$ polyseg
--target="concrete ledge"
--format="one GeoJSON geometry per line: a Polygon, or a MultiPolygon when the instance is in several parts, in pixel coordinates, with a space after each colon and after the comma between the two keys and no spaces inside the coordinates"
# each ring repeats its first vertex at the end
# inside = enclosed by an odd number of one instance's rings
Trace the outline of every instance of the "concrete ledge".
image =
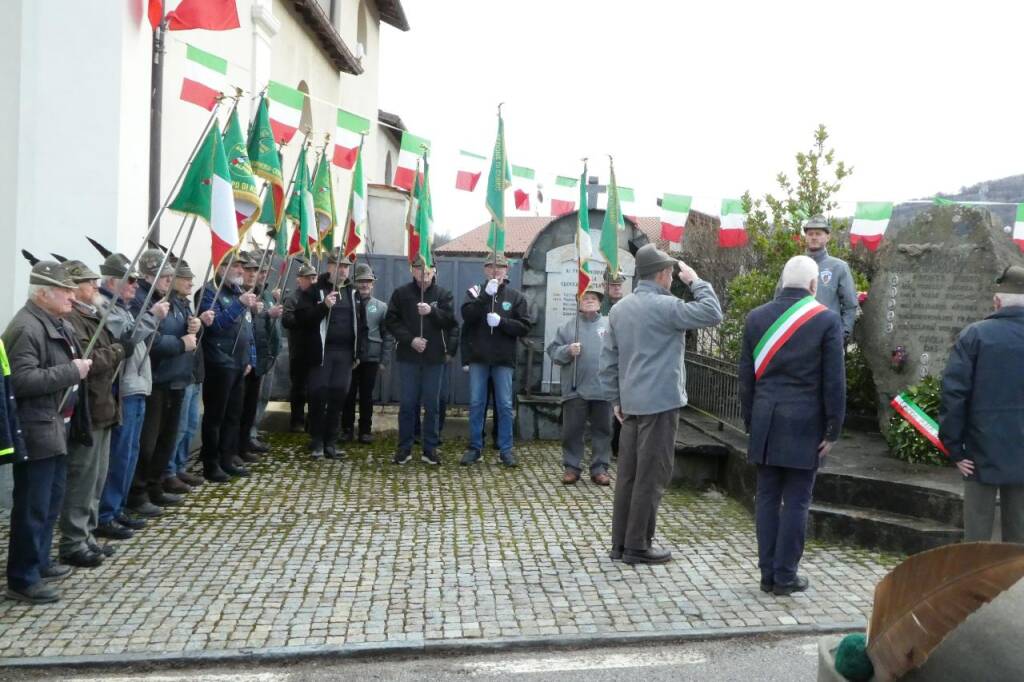
{"type": "Polygon", "coordinates": [[[508,651],[576,649],[636,644],[700,641],[771,635],[779,636],[824,635],[864,631],[866,624],[862,619],[856,621],[770,627],[675,628],[657,632],[607,633],[602,634],[484,639],[450,639],[426,640],[420,639],[390,642],[287,647],[251,648],[164,653],[129,653],[58,657],[0,658],[0,672],[43,670],[52,675],[62,670],[73,671],[91,670],[121,673],[220,665],[228,663],[250,665],[284,663],[302,660],[375,658],[383,656],[413,658],[432,656],[508,651]]]}

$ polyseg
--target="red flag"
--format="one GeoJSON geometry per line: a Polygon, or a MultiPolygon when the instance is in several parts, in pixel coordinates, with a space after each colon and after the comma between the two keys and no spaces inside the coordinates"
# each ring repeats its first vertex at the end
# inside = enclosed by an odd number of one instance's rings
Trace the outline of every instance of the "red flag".
{"type": "Polygon", "coordinates": [[[218,30],[228,30],[240,27],[236,4],[236,0],[182,0],[176,9],[167,15],[168,30],[186,30],[195,29],[218,30]]]}
{"type": "Polygon", "coordinates": [[[149,0],[148,7],[148,17],[153,30],[157,30],[163,19],[163,11],[162,0],[149,0]]]}

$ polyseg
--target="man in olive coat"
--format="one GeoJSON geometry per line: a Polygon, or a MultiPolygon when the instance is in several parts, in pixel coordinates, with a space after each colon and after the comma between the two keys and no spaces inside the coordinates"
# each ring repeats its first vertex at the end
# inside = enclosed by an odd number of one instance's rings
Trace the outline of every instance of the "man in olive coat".
{"type": "Polygon", "coordinates": [[[7,566],[7,598],[33,604],[59,601],[59,592],[47,583],[64,578],[71,569],[51,563],[49,555],[53,532],[62,504],[65,486],[68,433],[82,434],[83,427],[88,430],[88,400],[83,381],[89,373],[92,361],[83,358],[73,330],[64,318],[72,311],[73,292],[77,288],[62,266],[53,261],[40,261],[33,266],[30,278],[29,300],[8,325],[2,337],[9,358],[12,386],[25,445],[24,454],[13,463],[13,500],[7,566]]]}

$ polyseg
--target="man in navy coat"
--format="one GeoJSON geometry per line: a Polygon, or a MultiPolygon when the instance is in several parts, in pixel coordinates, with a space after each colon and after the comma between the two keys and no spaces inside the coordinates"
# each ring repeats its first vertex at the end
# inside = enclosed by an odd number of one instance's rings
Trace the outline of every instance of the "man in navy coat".
{"type": "Polygon", "coordinates": [[[842,321],[839,316],[814,300],[818,282],[818,265],[806,255],[789,259],[782,273],[782,287],[774,300],[751,311],[746,318],[739,370],[742,413],[749,436],[748,460],[757,466],[756,523],[762,590],[783,596],[808,589],[808,580],[797,572],[804,545],[807,518],[817,467],[839,437],[845,413],[845,376],[842,321]]]}

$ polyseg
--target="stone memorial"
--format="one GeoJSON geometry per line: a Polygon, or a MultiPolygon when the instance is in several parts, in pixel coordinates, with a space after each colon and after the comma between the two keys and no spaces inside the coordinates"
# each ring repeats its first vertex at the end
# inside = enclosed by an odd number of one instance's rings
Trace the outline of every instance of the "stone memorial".
{"type": "Polygon", "coordinates": [[[890,229],[891,239],[885,240],[877,256],[877,269],[854,336],[863,348],[878,390],[879,424],[885,432],[890,414],[889,402],[893,396],[928,375],[940,378],[953,343],[961,329],[991,313],[994,280],[1008,265],[1023,263],[1024,259],[1001,225],[987,210],[968,206],[935,206],[915,216],[911,223],[897,230],[890,229]]]}
{"type": "MultiPolygon", "coordinates": [[[[544,349],[552,342],[559,328],[567,321],[574,317],[577,309],[576,294],[578,279],[578,269],[576,247],[573,243],[557,247],[547,252],[545,269],[547,274],[544,313],[544,349]]],[[[551,362],[550,356],[544,353],[541,386],[541,393],[560,393],[560,368],[551,362]]],[[[628,251],[619,248],[619,266],[626,279],[622,290],[626,295],[631,291],[634,272],[634,258],[628,251]]],[[[606,262],[600,252],[595,252],[590,260],[590,271],[593,281],[600,281],[606,268],[606,262]]],[[[599,238],[599,232],[595,231],[592,238],[599,238]]]]}

